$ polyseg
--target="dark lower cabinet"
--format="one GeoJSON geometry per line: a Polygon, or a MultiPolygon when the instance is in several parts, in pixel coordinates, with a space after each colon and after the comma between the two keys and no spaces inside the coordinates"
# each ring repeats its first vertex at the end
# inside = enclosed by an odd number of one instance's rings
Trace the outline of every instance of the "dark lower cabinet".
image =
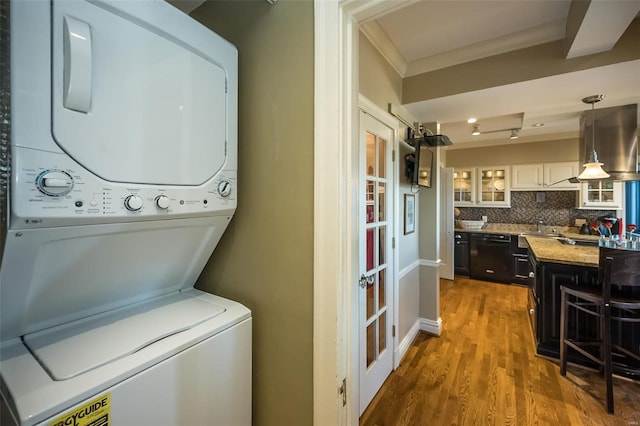
{"type": "MultiPolygon", "coordinates": [[[[532,318],[532,326],[537,346],[537,352],[543,355],[558,358],[560,346],[560,320],[561,294],[560,290],[562,285],[597,286],[597,268],[542,262],[538,262],[533,255],[529,255],[532,273],[529,282],[529,300],[528,304],[529,314],[532,318]]],[[[572,309],[569,318],[569,334],[582,340],[599,338],[599,325],[596,318],[581,312],[577,313],[572,309]]],[[[573,355],[569,360],[584,364],[588,363],[586,359],[573,355]]]]}
{"type": "Polygon", "coordinates": [[[469,243],[468,236],[470,234],[463,232],[455,232],[454,241],[454,273],[457,275],[469,276],[470,272],[469,243]]]}
{"type": "MultiPolygon", "coordinates": [[[[547,355],[559,356],[560,336],[561,285],[569,285],[591,287],[597,286],[597,269],[593,268],[569,265],[545,263],[540,263],[536,272],[537,281],[539,285],[540,305],[539,313],[542,325],[539,338],[539,352],[548,352],[547,355]]],[[[569,334],[580,340],[591,340],[599,338],[600,333],[599,324],[596,318],[583,312],[578,312],[572,309],[569,313],[569,334]]]]}
{"type": "Polygon", "coordinates": [[[528,279],[530,270],[530,263],[527,255],[514,254],[512,255],[514,264],[514,276],[512,282],[525,285],[528,283],[528,279]]]}
{"type": "Polygon", "coordinates": [[[524,285],[528,285],[529,275],[531,268],[528,253],[528,248],[519,247],[518,242],[519,238],[516,237],[511,239],[511,253],[513,265],[513,272],[512,283],[524,285]]]}
{"type": "MultiPolygon", "coordinates": [[[[533,272],[529,282],[529,291],[527,307],[538,353],[550,357],[559,358],[560,340],[560,332],[561,286],[567,284],[599,288],[597,279],[599,271],[594,267],[589,267],[542,262],[537,261],[534,256],[530,255],[529,260],[533,272]]],[[[570,309],[568,321],[569,325],[569,336],[575,339],[586,341],[600,339],[600,325],[597,318],[575,309],[570,309]]],[[[613,344],[621,346],[634,353],[640,354],[640,327],[636,324],[617,324],[614,321],[612,333],[613,344]]],[[[590,366],[596,366],[588,360],[570,349],[568,355],[569,361],[590,366]]]]}

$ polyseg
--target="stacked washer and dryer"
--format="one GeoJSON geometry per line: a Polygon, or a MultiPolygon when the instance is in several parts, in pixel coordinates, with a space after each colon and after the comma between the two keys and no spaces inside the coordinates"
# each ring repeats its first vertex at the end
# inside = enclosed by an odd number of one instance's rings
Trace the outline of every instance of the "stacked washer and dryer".
{"type": "Polygon", "coordinates": [[[8,224],[0,273],[0,372],[3,421],[23,425],[247,425],[251,423],[251,312],[243,306],[193,287],[236,209],[237,141],[237,52],[235,47],[162,0],[60,0],[42,1],[12,0],[10,4],[11,102],[11,170],[9,178],[8,224]]]}

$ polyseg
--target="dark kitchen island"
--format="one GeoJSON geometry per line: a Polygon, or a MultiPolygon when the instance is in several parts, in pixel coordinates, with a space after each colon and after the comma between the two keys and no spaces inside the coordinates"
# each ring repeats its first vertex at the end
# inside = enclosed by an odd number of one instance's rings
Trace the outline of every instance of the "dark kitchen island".
{"type": "MultiPolygon", "coordinates": [[[[529,281],[528,309],[538,354],[559,359],[560,339],[560,318],[561,298],[560,289],[563,284],[568,284],[587,287],[598,287],[598,247],[564,245],[558,239],[527,237],[529,248],[529,257],[532,272],[529,281]]],[[[597,339],[601,336],[597,319],[584,313],[571,310],[569,317],[569,333],[581,340],[597,339]]],[[[620,325],[614,323],[612,333],[613,342],[636,354],[640,353],[640,327],[629,324],[620,325]]],[[[569,361],[585,365],[594,366],[589,361],[573,351],[569,351],[569,361]]]]}

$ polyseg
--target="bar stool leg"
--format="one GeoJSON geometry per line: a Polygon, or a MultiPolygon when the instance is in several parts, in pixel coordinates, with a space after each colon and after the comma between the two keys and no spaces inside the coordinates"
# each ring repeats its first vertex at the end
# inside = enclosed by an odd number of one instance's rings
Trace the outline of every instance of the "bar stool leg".
{"type": "Polygon", "coordinates": [[[561,376],[566,376],[567,360],[567,349],[566,340],[568,328],[567,319],[567,297],[566,293],[562,287],[561,289],[561,302],[560,325],[560,372],[561,376]]]}
{"type": "Polygon", "coordinates": [[[604,350],[603,354],[604,360],[604,372],[606,383],[607,412],[613,415],[614,411],[613,389],[612,378],[612,352],[611,329],[611,307],[606,303],[603,308],[604,313],[603,318],[603,342],[604,350]]]}

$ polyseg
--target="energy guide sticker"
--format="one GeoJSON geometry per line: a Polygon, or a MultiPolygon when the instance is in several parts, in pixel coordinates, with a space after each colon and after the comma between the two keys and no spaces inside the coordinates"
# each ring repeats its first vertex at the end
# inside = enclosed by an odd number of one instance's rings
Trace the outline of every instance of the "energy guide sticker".
{"type": "Polygon", "coordinates": [[[110,394],[106,393],[75,409],[61,416],[50,422],[48,426],[109,426],[110,404],[110,394]]]}

